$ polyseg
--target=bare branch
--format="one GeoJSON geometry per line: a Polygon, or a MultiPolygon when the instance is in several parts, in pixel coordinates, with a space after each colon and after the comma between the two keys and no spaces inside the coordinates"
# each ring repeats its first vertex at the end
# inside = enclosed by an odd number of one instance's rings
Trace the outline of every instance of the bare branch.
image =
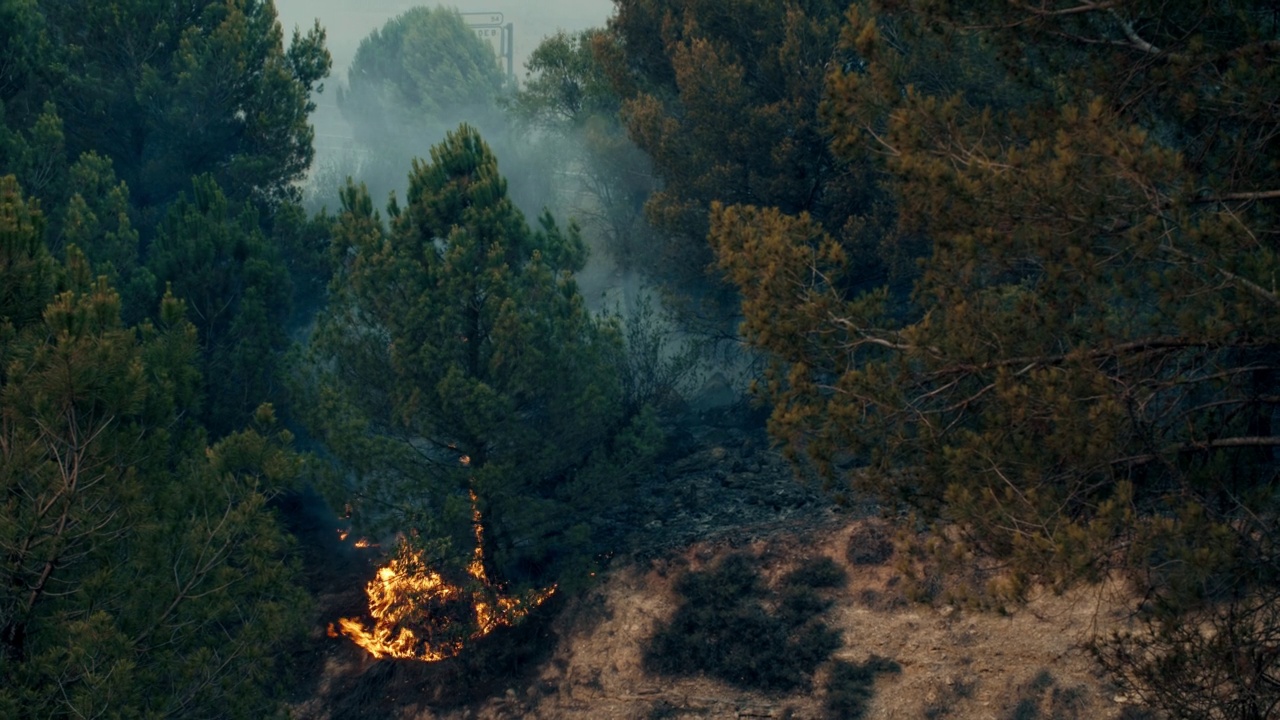
{"type": "Polygon", "coordinates": [[[1110,10],[1121,4],[1121,0],[1110,0],[1102,2],[1091,2],[1086,0],[1079,5],[1061,9],[1049,9],[1043,5],[1036,7],[1023,2],[1011,2],[1015,6],[1028,11],[1038,16],[1047,17],[1062,16],[1110,10]]]}
{"type": "Polygon", "coordinates": [[[1132,46],[1144,52],[1151,54],[1159,54],[1163,51],[1144,39],[1136,32],[1131,23],[1123,18],[1112,7],[1108,11],[1118,23],[1122,31],[1132,44],[1132,46]]]}
{"type": "Polygon", "coordinates": [[[1267,190],[1263,191],[1252,191],[1228,193],[1200,198],[1191,201],[1197,203],[1236,202],[1244,202],[1274,200],[1280,200],[1280,190],[1267,190]]]}
{"type": "Polygon", "coordinates": [[[1209,263],[1187,252],[1171,246],[1162,246],[1165,251],[1191,261],[1202,264],[1228,279],[1239,284],[1261,298],[1274,305],[1280,305],[1280,296],[1273,292],[1249,280],[1218,266],[1209,263]]]}

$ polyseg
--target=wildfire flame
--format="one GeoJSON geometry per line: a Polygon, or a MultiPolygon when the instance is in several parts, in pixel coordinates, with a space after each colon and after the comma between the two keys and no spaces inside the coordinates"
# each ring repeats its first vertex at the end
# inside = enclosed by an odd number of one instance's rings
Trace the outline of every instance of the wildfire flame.
{"type": "MultiPolygon", "coordinates": [[[[343,618],[338,621],[341,632],[376,658],[388,657],[432,662],[456,656],[467,642],[483,637],[498,627],[511,625],[554,594],[556,587],[518,597],[506,595],[488,579],[484,567],[482,523],[474,491],[471,495],[475,541],[473,557],[467,568],[468,575],[476,581],[474,588],[466,588],[450,583],[426,564],[421,552],[402,542],[397,553],[366,587],[373,627],[369,630],[360,619],[343,618]]],[[[329,635],[335,638],[339,632],[329,625],[329,635]]]]}

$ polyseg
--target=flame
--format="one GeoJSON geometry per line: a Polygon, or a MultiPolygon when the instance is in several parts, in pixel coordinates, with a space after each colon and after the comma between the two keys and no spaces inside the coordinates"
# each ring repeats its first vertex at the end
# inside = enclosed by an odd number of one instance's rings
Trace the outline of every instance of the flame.
{"type": "Polygon", "coordinates": [[[354,546],[356,548],[364,548],[377,547],[380,545],[377,543],[373,543],[366,538],[362,537],[355,541],[354,546]]]}
{"type": "MultiPolygon", "coordinates": [[[[342,618],[338,621],[341,632],[376,658],[388,657],[432,662],[456,656],[467,642],[483,637],[498,627],[511,625],[554,594],[555,587],[517,597],[506,595],[488,579],[484,566],[482,522],[473,491],[471,496],[475,542],[473,557],[466,571],[476,582],[473,590],[449,583],[439,572],[427,566],[421,551],[401,542],[396,554],[366,587],[373,627],[368,629],[360,619],[342,618]]],[[[330,624],[329,635],[336,638],[337,632],[330,624]]]]}
{"type": "Polygon", "coordinates": [[[349,535],[349,530],[339,528],[337,531],[339,541],[342,542],[346,540],[349,535]]]}

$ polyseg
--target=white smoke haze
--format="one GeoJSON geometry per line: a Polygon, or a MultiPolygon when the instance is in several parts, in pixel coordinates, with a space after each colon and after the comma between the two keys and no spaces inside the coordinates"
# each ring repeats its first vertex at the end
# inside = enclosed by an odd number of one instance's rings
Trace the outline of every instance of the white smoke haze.
{"type": "MultiPolygon", "coordinates": [[[[339,112],[336,98],[338,86],[346,83],[347,72],[361,41],[376,29],[380,29],[390,20],[415,7],[444,5],[465,13],[502,13],[504,22],[513,24],[515,76],[521,80],[525,74],[525,62],[543,38],[562,30],[571,32],[604,25],[614,9],[612,0],[467,0],[459,2],[408,2],[404,0],[276,0],[276,8],[287,39],[295,28],[308,29],[318,20],[327,33],[327,44],[333,59],[333,69],[324,84],[324,91],[315,98],[317,110],[312,120],[316,127],[317,168],[348,146],[353,134],[350,126],[339,112]]],[[[405,169],[407,174],[409,161],[406,156],[405,169]]]]}
{"type": "Polygon", "coordinates": [[[515,64],[519,75],[529,54],[543,38],[563,29],[570,32],[604,25],[613,8],[612,0],[467,0],[457,2],[408,2],[404,0],[276,0],[276,8],[287,36],[294,27],[309,28],[317,18],[328,33],[328,46],[334,60],[333,77],[343,77],[361,40],[391,19],[414,7],[442,5],[455,8],[462,13],[501,12],[506,22],[514,23],[515,41],[515,64]]]}
{"type": "MultiPolygon", "coordinates": [[[[576,275],[580,290],[592,311],[617,313],[626,317],[647,317],[653,331],[669,336],[661,352],[668,359],[688,351],[690,341],[662,308],[663,302],[634,262],[623,259],[617,231],[603,221],[598,199],[584,187],[583,175],[563,160],[575,152],[562,144],[566,140],[517,132],[512,120],[499,111],[486,117],[441,117],[427,137],[418,137],[416,129],[407,140],[403,134],[379,149],[360,145],[356,131],[339,109],[338,90],[347,86],[348,72],[361,41],[396,17],[416,7],[444,7],[467,13],[502,13],[504,23],[512,23],[515,80],[523,85],[528,57],[542,41],[560,31],[571,33],[605,26],[613,11],[613,0],[464,0],[457,2],[408,2],[404,0],[275,0],[286,38],[297,28],[305,30],[318,20],[325,29],[333,66],[322,93],[315,97],[316,156],[308,192],[312,211],[326,205],[331,213],[337,210],[337,192],[348,173],[367,185],[376,208],[384,207],[391,189],[402,202],[412,158],[427,156],[430,147],[443,140],[443,131],[465,121],[479,128],[497,156],[512,198],[532,225],[544,208],[550,209],[562,228],[572,220],[579,224],[591,253],[586,267],[576,275]]],[[[735,342],[707,369],[734,375],[730,382],[740,393],[751,374],[735,342]]],[[[651,172],[647,159],[636,149],[634,175],[649,176],[651,172]]],[[[620,127],[618,143],[631,144],[620,127]]]]}
{"type": "MultiPolygon", "coordinates": [[[[392,132],[380,148],[359,141],[361,135],[339,108],[338,92],[347,87],[348,72],[361,42],[373,32],[412,8],[442,6],[466,13],[502,13],[502,21],[513,25],[514,70],[517,82],[525,81],[527,59],[543,39],[560,31],[573,32],[605,25],[613,10],[612,0],[554,0],[534,3],[523,0],[466,0],[462,2],[407,2],[403,0],[275,0],[280,21],[287,37],[296,27],[305,31],[317,20],[325,30],[334,65],[321,93],[314,98],[318,108],[312,119],[316,129],[316,156],[307,193],[312,210],[326,205],[332,213],[337,209],[337,192],[348,174],[367,185],[376,207],[383,208],[392,189],[402,201],[412,158],[426,156],[431,146],[441,141],[444,131],[465,120],[480,129],[498,157],[500,169],[508,179],[511,197],[532,222],[546,206],[563,227],[573,218],[583,226],[584,237],[592,251],[589,265],[578,277],[585,296],[594,309],[631,307],[640,293],[638,276],[618,270],[596,221],[589,194],[582,191],[582,179],[559,161],[565,150],[554,138],[515,133],[506,114],[492,111],[481,117],[463,112],[438,118],[429,131],[392,132]]],[[[647,164],[637,151],[638,172],[649,173],[647,164]]]]}

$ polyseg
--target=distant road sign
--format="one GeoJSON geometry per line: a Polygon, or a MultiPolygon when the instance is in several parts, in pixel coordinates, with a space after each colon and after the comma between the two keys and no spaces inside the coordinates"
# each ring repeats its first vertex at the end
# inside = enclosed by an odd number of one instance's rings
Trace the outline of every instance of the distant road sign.
{"type": "Polygon", "coordinates": [[[504,68],[509,77],[514,78],[514,29],[512,23],[505,23],[504,12],[473,12],[460,14],[466,24],[473,29],[477,36],[493,45],[499,62],[504,68]]]}
{"type": "Polygon", "coordinates": [[[501,26],[504,22],[504,14],[500,12],[474,12],[472,13],[460,13],[466,23],[471,26],[486,25],[501,26]]]}

